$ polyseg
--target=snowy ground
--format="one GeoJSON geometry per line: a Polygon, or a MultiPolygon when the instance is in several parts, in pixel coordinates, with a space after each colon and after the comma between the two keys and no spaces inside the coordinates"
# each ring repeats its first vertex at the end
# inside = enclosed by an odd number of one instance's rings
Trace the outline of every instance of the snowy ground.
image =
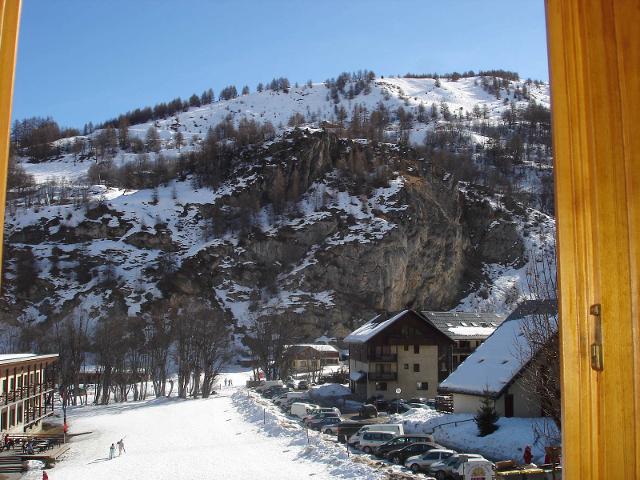
{"type": "Polygon", "coordinates": [[[493,434],[479,438],[477,426],[471,414],[443,414],[430,409],[411,410],[405,414],[392,417],[392,419],[403,423],[406,433],[433,433],[435,441],[461,452],[474,453],[479,453],[492,460],[506,460],[511,459],[517,462],[521,462],[525,446],[530,445],[534,456],[534,463],[544,461],[544,445],[549,440],[535,432],[546,432],[550,437],[558,436],[557,430],[551,420],[542,418],[501,418],[497,421],[499,428],[493,434]],[[442,424],[448,424],[439,428],[433,428],[442,424]],[[456,425],[454,422],[461,422],[456,425]]]}
{"type": "MultiPolygon", "coordinates": [[[[312,441],[308,446],[306,435],[298,424],[289,420],[283,421],[269,413],[265,426],[263,409],[253,397],[247,397],[246,389],[236,387],[244,384],[247,374],[237,373],[232,375],[234,387],[222,388],[220,395],[209,399],[191,400],[165,399],[142,402],[72,408],[69,414],[70,433],[92,432],[73,439],[71,450],[57,466],[48,472],[51,480],[105,479],[134,480],[150,478],[179,480],[222,479],[298,479],[306,477],[317,479],[356,478],[380,478],[381,473],[348,457],[344,447],[328,440],[321,440],[318,433],[311,437],[312,441]],[[108,461],[109,445],[125,436],[126,455],[108,461]]],[[[24,479],[40,479],[42,475],[38,470],[25,474],[24,479]]]]}

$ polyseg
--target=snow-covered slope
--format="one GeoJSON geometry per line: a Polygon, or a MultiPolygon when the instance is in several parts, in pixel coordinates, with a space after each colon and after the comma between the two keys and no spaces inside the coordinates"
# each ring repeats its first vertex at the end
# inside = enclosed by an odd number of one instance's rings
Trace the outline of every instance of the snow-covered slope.
{"type": "MultiPolygon", "coordinates": [[[[34,164],[23,158],[20,165],[41,185],[56,184],[34,200],[14,201],[8,210],[6,231],[10,256],[26,249],[34,253],[38,278],[25,294],[12,287],[20,267],[15,259],[8,262],[6,299],[19,322],[44,321],[65,316],[83,314],[96,319],[121,303],[128,315],[142,315],[174,295],[196,296],[220,303],[231,311],[240,330],[260,315],[293,315],[306,325],[301,332],[311,338],[326,332],[339,336],[376,311],[412,307],[436,309],[454,308],[508,312],[516,301],[526,295],[527,265],[543,256],[553,235],[553,218],[502,195],[468,183],[461,183],[412,149],[396,145],[400,132],[399,108],[414,115],[408,138],[415,145],[422,145],[426,134],[454,126],[472,139],[470,154],[480,162],[490,139],[478,131],[501,124],[503,111],[526,107],[530,100],[513,96],[525,82],[511,82],[500,98],[486,92],[478,76],[455,81],[411,78],[380,78],[351,99],[341,93],[337,105],[324,84],[291,88],[287,93],[268,90],[206,105],[164,119],[129,127],[129,134],[144,139],[150,127],[156,128],[162,141],[160,153],[146,153],[152,162],[160,155],[168,159],[199,150],[208,130],[228,118],[237,126],[243,118],[272,123],[278,135],[274,139],[238,152],[224,181],[214,187],[201,186],[194,174],[181,175],[152,189],[135,190],[87,184],[86,174],[97,159],[65,152],[58,159],[34,164]],[[373,143],[364,139],[340,140],[338,110],[344,107],[347,127],[357,104],[370,112],[384,105],[391,118],[385,129],[386,143],[373,143]],[[281,186],[288,201],[277,209],[272,198],[276,184],[281,186]],[[286,125],[295,113],[303,114],[307,125],[301,130],[286,125]],[[454,120],[431,115],[432,104],[437,113],[446,105],[454,120]],[[188,141],[179,151],[174,141],[179,130],[188,141]],[[61,184],[74,184],[64,200],[60,198],[61,184]],[[367,162],[356,168],[354,160],[360,152],[367,162]],[[82,188],[89,201],[76,201],[82,188]],[[471,112],[486,111],[480,119],[471,112]]],[[[522,189],[537,189],[549,159],[513,168],[522,189]]],[[[527,84],[529,98],[548,106],[548,86],[527,84]]],[[[138,161],[141,155],[117,149],[112,160],[116,166],[138,161]]],[[[62,147],[76,140],[72,138],[57,141],[62,147]]]]}

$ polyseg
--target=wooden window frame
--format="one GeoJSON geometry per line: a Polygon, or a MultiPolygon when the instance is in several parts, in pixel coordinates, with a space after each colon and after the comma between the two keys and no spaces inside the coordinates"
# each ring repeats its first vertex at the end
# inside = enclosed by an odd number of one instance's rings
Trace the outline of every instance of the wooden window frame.
{"type": "MultiPolygon", "coordinates": [[[[637,0],[545,0],[546,7],[552,105],[556,200],[563,416],[564,479],[640,478],[640,136],[637,132],[640,95],[640,4],[637,0]],[[601,351],[602,364],[592,368],[591,353],[592,343],[601,351]]],[[[4,218],[11,110],[21,0],[0,0],[0,215],[4,218]]],[[[3,232],[0,228],[0,249],[3,232]]]]}

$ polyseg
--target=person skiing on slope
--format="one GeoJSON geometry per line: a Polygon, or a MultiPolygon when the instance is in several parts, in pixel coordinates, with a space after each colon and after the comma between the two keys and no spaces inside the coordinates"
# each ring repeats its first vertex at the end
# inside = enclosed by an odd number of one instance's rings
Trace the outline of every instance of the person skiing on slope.
{"type": "Polygon", "coordinates": [[[43,470],[42,480],[49,480],[49,478],[47,472],[43,470]]]}
{"type": "Polygon", "coordinates": [[[109,460],[113,459],[115,455],[115,445],[112,443],[109,450],[109,460]]]}
{"type": "Polygon", "coordinates": [[[123,439],[121,439],[117,442],[118,448],[118,456],[122,455],[122,453],[126,453],[126,451],[124,445],[123,439]]]}

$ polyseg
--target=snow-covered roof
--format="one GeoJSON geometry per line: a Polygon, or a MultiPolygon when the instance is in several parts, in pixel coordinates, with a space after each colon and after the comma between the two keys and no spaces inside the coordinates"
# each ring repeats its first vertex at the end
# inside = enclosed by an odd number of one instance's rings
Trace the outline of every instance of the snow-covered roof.
{"type": "Polygon", "coordinates": [[[0,354],[0,363],[13,363],[19,361],[25,360],[29,360],[41,358],[50,358],[59,356],[55,354],[40,355],[32,353],[14,353],[10,354],[0,354]]]}
{"type": "Polygon", "coordinates": [[[350,380],[354,381],[356,382],[360,380],[365,376],[366,376],[366,372],[362,371],[350,371],[349,376],[350,380]]]}
{"type": "Polygon", "coordinates": [[[427,318],[441,331],[453,340],[464,340],[483,339],[489,336],[505,319],[506,315],[494,313],[460,312],[456,311],[445,312],[432,311],[422,311],[421,313],[427,318]]]}
{"type": "Polygon", "coordinates": [[[410,310],[404,310],[387,319],[382,314],[378,315],[348,335],[344,340],[347,343],[364,343],[368,341],[376,335],[384,330],[410,310]]]}
{"type": "Polygon", "coordinates": [[[485,391],[496,398],[510,384],[537,352],[532,350],[523,334],[523,328],[541,314],[547,314],[557,318],[557,310],[555,302],[537,301],[526,301],[519,305],[513,313],[465,360],[458,367],[450,376],[439,385],[441,391],[453,393],[464,393],[482,395],[485,391]]]}
{"type": "Polygon", "coordinates": [[[334,346],[325,344],[297,344],[293,345],[290,345],[285,348],[310,348],[319,352],[335,353],[338,354],[338,350],[334,346]]]}

